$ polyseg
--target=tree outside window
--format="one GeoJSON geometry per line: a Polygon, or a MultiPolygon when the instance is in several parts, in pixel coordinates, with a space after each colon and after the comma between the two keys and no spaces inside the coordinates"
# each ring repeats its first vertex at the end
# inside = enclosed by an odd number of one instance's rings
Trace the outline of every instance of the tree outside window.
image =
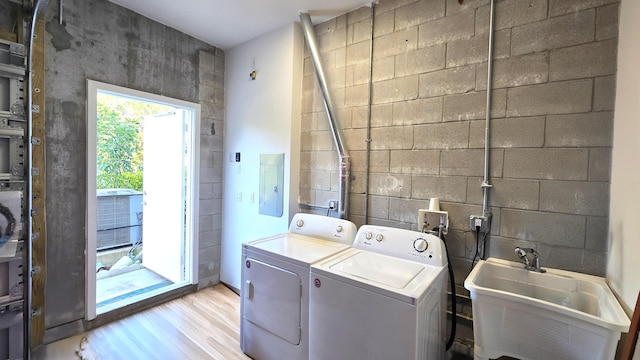
{"type": "Polygon", "coordinates": [[[99,93],[97,99],[97,174],[96,181],[98,189],[124,188],[142,191],[143,179],[143,118],[147,116],[170,111],[171,107],[126,97],[118,96],[106,93],[99,93]]]}

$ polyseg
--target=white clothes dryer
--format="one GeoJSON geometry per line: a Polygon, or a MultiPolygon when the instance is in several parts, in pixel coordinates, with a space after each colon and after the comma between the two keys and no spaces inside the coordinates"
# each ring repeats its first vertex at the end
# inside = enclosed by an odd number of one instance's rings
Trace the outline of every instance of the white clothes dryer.
{"type": "Polygon", "coordinates": [[[356,226],[347,220],[309,214],[298,213],[293,217],[288,233],[282,234],[244,243],[242,250],[241,316],[240,343],[242,351],[256,360],[277,359],[308,359],[309,337],[308,331],[309,281],[309,269],[311,264],[348,249],[353,242],[356,232],[356,226]]]}
{"type": "Polygon", "coordinates": [[[446,328],[446,290],[447,268],[446,251],[442,242],[437,236],[413,231],[364,224],[359,230],[352,248],[311,266],[310,275],[310,340],[309,358],[313,360],[342,359],[385,359],[421,359],[437,360],[445,358],[446,328]]]}

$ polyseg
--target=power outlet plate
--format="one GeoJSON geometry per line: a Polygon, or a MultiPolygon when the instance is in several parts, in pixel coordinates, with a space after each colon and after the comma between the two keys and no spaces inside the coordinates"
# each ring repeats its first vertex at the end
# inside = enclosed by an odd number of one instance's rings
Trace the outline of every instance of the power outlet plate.
{"type": "Polygon", "coordinates": [[[486,234],[489,232],[491,224],[491,214],[486,215],[488,216],[472,215],[470,217],[470,227],[471,231],[476,231],[478,226],[480,227],[480,232],[484,234],[486,234]]]}
{"type": "Polygon", "coordinates": [[[430,231],[437,227],[442,223],[443,225],[443,235],[448,233],[449,224],[448,211],[435,211],[424,209],[420,209],[419,211],[418,226],[420,231],[430,231]]]}

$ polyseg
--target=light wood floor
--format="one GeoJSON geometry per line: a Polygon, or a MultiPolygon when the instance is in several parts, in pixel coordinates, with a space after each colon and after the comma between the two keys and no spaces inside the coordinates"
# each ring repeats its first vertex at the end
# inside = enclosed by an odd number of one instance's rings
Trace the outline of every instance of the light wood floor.
{"type": "Polygon", "coordinates": [[[238,295],[220,283],[214,287],[204,289],[195,293],[106,325],[83,334],[42,347],[32,354],[34,359],[85,359],[89,360],[154,359],[250,359],[240,351],[239,340],[240,300],[238,295]]]}

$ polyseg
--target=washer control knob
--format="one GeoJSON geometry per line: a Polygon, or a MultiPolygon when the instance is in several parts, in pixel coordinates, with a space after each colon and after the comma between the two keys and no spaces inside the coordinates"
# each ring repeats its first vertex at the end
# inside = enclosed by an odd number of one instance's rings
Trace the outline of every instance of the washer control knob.
{"type": "Polygon", "coordinates": [[[419,238],[415,240],[414,239],[413,245],[415,250],[419,252],[423,252],[427,250],[428,246],[428,242],[423,238],[419,238]]]}
{"type": "Polygon", "coordinates": [[[302,227],[304,225],[304,221],[301,219],[299,219],[296,223],[296,224],[298,227],[302,227]]]}
{"type": "Polygon", "coordinates": [[[365,237],[367,240],[371,240],[373,236],[371,232],[367,232],[365,235],[365,237]]]}
{"type": "Polygon", "coordinates": [[[381,234],[377,234],[376,236],[376,240],[379,242],[381,242],[383,239],[383,235],[381,234]]]}
{"type": "Polygon", "coordinates": [[[343,231],[343,228],[340,224],[338,227],[337,225],[336,232],[337,232],[339,233],[343,231]]]}

